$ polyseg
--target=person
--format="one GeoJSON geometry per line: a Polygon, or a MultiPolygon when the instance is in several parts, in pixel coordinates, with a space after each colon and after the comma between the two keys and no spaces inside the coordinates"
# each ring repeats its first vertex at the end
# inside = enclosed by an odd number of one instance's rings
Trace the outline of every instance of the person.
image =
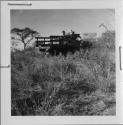
{"type": "Polygon", "coordinates": [[[72,34],[76,34],[75,33],[72,29],[71,32],[72,34]]]}
{"type": "Polygon", "coordinates": [[[66,34],[64,30],[62,31],[63,35],[64,37],[65,35],[66,34]]]}

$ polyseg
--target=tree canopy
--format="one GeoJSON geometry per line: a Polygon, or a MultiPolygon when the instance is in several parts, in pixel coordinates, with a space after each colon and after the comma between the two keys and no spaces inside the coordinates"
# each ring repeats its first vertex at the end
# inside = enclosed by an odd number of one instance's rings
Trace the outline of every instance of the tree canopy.
{"type": "Polygon", "coordinates": [[[24,46],[24,50],[26,48],[28,44],[32,41],[35,36],[39,35],[39,33],[38,32],[31,29],[27,27],[23,29],[15,28],[14,27],[11,31],[11,33],[16,35],[19,37],[12,37],[12,39],[17,40],[22,42],[24,46]]]}

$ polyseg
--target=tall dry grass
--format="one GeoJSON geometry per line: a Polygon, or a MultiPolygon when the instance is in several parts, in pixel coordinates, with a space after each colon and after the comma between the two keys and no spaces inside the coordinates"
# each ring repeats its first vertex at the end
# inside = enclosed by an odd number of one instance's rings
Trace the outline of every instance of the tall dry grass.
{"type": "Polygon", "coordinates": [[[115,39],[115,35],[114,31],[109,31],[102,34],[102,37],[98,41],[93,43],[94,47],[86,50],[82,50],[73,54],[69,54],[65,57],[60,54],[59,56],[49,56],[51,55],[46,56],[40,53],[34,48],[29,48],[25,50],[21,51],[11,52],[11,66],[12,64],[11,73],[11,114],[14,115],[58,115],[92,115],[115,115],[115,93],[116,89],[115,80],[115,49],[114,45],[115,39]]]}

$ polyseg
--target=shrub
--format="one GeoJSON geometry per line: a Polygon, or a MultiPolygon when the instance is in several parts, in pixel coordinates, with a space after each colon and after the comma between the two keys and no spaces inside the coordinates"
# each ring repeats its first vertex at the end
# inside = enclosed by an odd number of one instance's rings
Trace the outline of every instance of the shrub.
{"type": "MultiPolygon", "coordinates": [[[[83,49],[72,54],[69,53],[65,56],[61,55],[55,56],[45,56],[44,54],[40,54],[35,48],[29,48],[22,51],[17,50],[11,53],[11,113],[13,115],[103,115],[102,111],[108,108],[111,108],[112,104],[114,109],[114,103],[111,103],[110,107],[109,106],[110,101],[106,102],[105,99],[110,95],[115,94],[116,89],[115,80],[115,60],[114,37],[115,33],[114,35],[114,31],[108,32],[102,34],[102,38],[98,39],[98,43],[96,43],[94,48],[87,49],[83,49]],[[107,45],[108,41],[110,43],[108,47],[107,45]]],[[[115,97],[112,98],[115,100],[115,97]]]]}

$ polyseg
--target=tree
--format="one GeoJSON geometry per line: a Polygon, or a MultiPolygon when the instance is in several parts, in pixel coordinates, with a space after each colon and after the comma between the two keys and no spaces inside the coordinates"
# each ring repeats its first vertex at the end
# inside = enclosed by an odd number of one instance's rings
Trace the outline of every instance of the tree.
{"type": "Polygon", "coordinates": [[[106,31],[109,31],[107,26],[106,25],[102,23],[102,24],[99,25],[99,27],[104,27],[106,31]]]}
{"type": "Polygon", "coordinates": [[[17,40],[22,42],[24,46],[24,50],[25,50],[28,44],[33,40],[35,36],[39,35],[39,33],[38,32],[31,29],[27,27],[23,29],[15,28],[14,27],[11,31],[11,33],[16,35],[18,37],[12,37],[12,39],[17,40]]]}

